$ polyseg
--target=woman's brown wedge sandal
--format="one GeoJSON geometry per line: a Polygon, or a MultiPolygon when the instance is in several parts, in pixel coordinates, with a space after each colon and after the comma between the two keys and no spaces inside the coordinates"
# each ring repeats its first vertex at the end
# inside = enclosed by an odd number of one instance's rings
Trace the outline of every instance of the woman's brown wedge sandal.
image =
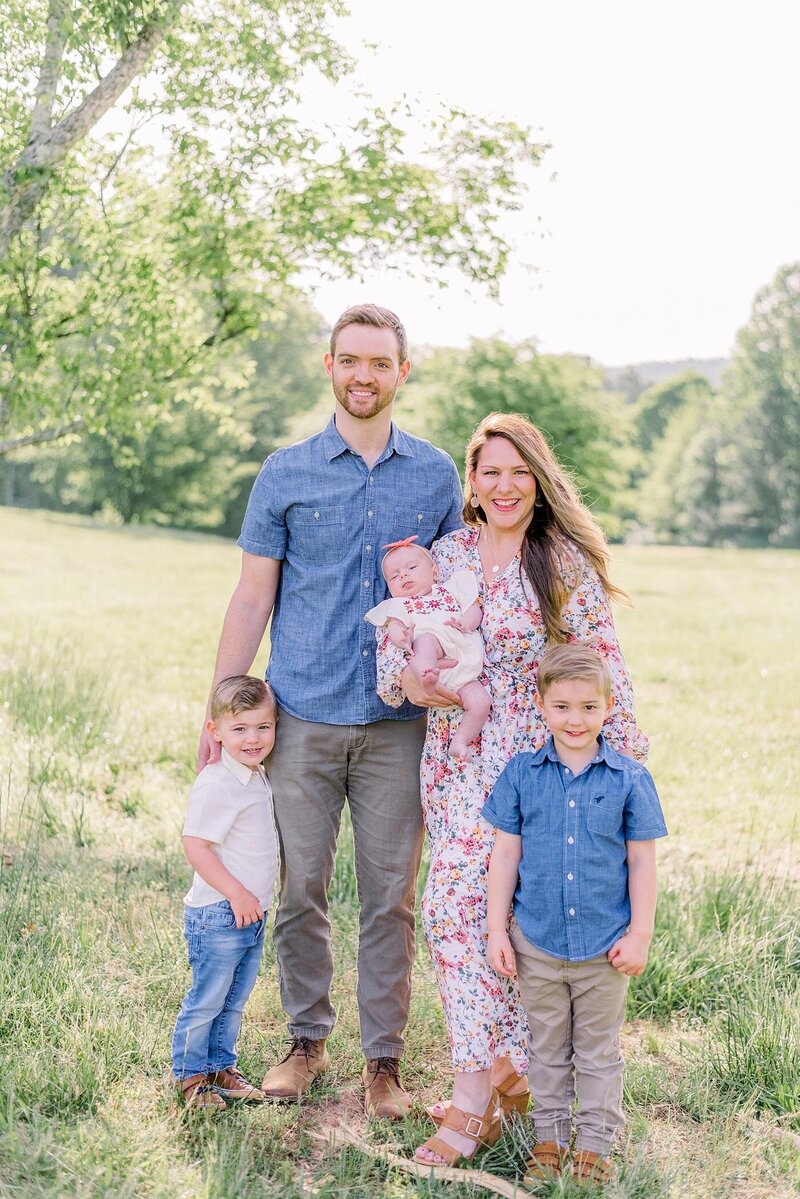
{"type": "MultiPolygon", "coordinates": [[[[493,1084],[496,1105],[504,1117],[509,1118],[516,1114],[522,1116],[527,1112],[530,1101],[530,1092],[527,1086],[521,1092],[510,1093],[510,1088],[526,1077],[517,1073],[510,1061],[506,1060],[508,1069],[499,1082],[493,1084]]],[[[442,1104],[428,1106],[425,1111],[436,1126],[441,1128],[444,1117],[444,1113],[450,1105],[450,1101],[446,1101],[442,1104]],[[436,1111],[437,1106],[444,1106],[444,1112],[436,1111]]]]}
{"type": "MultiPolygon", "coordinates": [[[[462,1161],[471,1161],[479,1148],[491,1146],[499,1140],[502,1134],[500,1115],[493,1096],[482,1116],[466,1112],[450,1103],[440,1127],[466,1136],[475,1142],[475,1147],[471,1154],[465,1154],[436,1134],[420,1145],[419,1149],[426,1149],[436,1154],[449,1166],[453,1166],[462,1161]]],[[[415,1160],[421,1164],[434,1166],[439,1163],[430,1162],[415,1155],[415,1160]]]]}

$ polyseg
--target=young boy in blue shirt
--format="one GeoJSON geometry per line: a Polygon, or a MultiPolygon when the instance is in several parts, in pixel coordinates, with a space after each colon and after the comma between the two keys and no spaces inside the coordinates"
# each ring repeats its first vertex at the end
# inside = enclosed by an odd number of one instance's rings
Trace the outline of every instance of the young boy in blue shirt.
{"type": "Polygon", "coordinates": [[[272,793],[263,764],[274,746],[277,710],[274,694],[266,681],[242,674],[224,679],[213,688],[208,731],[222,747],[219,760],[204,767],[191,788],[184,830],[184,853],[195,871],[191,888],[185,898],[185,933],[193,983],[183,1002],[172,1037],[172,1079],[179,1094],[193,1107],[224,1109],[228,1100],[260,1101],[264,1095],[239,1072],[235,1047],[245,1004],[254,985],[263,951],[266,916],[279,868],[279,851],[273,811],[272,793]]]}
{"type": "Polygon", "coordinates": [[[528,1184],[564,1171],[571,1132],[573,1098],[577,1089],[575,1179],[606,1182],[610,1174],[610,1151],[623,1125],[621,1032],[629,976],[642,974],[647,961],[656,904],[655,840],[667,832],[655,786],[646,768],[608,746],[600,730],[612,701],[610,672],[603,659],[588,646],[572,643],[548,649],[539,663],[535,701],[552,736],[540,752],[517,754],[504,769],[482,812],[498,830],[488,873],[488,958],[495,971],[510,978],[516,973],[529,1023],[530,1086],[537,1139],[524,1181],[528,1184]]]}

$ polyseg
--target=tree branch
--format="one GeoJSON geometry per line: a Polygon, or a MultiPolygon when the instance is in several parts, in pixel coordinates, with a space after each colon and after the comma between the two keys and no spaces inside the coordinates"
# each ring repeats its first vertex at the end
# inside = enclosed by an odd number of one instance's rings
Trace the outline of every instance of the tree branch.
{"type": "Polygon", "coordinates": [[[69,17],[66,0],[50,0],[47,23],[47,38],[36,88],[34,107],[30,122],[29,141],[46,134],[51,128],[53,107],[56,96],[66,38],[66,28],[69,17]]]}
{"type": "Polygon", "coordinates": [[[73,420],[55,428],[42,430],[16,438],[0,440],[0,455],[35,444],[55,441],[85,426],[85,418],[78,417],[73,420]]]}
{"type": "MultiPolygon", "coordinates": [[[[50,31],[37,94],[42,91],[42,104],[33,111],[39,125],[47,118],[43,128],[34,131],[32,118],[30,141],[15,164],[6,171],[0,181],[0,199],[4,191],[7,199],[0,211],[0,258],[4,255],[12,239],[33,213],[45,193],[52,170],[60,164],[75,144],[88,134],[150,61],[181,8],[181,0],[172,0],[159,19],[143,29],[138,39],[130,44],[110,71],[84,99],[77,108],[55,125],[50,124],[52,100],[48,114],[44,94],[47,84],[40,81],[53,71],[46,63],[51,44],[50,31]]],[[[59,0],[51,0],[51,14],[59,9],[59,0]]]]}

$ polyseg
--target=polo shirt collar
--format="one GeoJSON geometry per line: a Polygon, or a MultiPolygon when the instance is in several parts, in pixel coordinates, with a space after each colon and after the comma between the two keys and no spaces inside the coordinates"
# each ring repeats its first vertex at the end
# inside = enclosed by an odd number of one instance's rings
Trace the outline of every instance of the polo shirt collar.
{"type": "MultiPolygon", "coordinates": [[[[327,461],[330,461],[351,449],[336,428],[334,413],[322,433],[322,443],[327,461]]],[[[392,422],[388,444],[380,460],[387,458],[393,453],[407,457],[414,457],[412,445],[410,438],[392,422]]]]}
{"type": "Polygon", "coordinates": [[[253,779],[255,772],[247,765],[238,761],[230,755],[226,749],[222,746],[221,755],[221,760],[223,764],[236,779],[243,785],[248,785],[253,779]]]}

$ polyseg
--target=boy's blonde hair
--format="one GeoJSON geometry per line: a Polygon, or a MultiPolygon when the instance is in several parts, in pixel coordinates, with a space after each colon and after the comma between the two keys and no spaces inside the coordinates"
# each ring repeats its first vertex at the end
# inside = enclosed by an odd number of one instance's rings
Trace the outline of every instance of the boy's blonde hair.
{"type": "Polygon", "coordinates": [[[216,723],[227,714],[233,715],[267,705],[271,707],[273,715],[277,717],[277,703],[273,691],[265,680],[246,675],[234,675],[221,680],[212,690],[210,712],[212,721],[216,723]]]}
{"type": "Polygon", "coordinates": [[[542,697],[555,682],[566,681],[593,681],[607,700],[612,696],[612,676],[608,665],[604,658],[588,645],[577,643],[566,643],[552,647],[545,652],[539,663],[537,673],[537,690],[542,697]]]}

